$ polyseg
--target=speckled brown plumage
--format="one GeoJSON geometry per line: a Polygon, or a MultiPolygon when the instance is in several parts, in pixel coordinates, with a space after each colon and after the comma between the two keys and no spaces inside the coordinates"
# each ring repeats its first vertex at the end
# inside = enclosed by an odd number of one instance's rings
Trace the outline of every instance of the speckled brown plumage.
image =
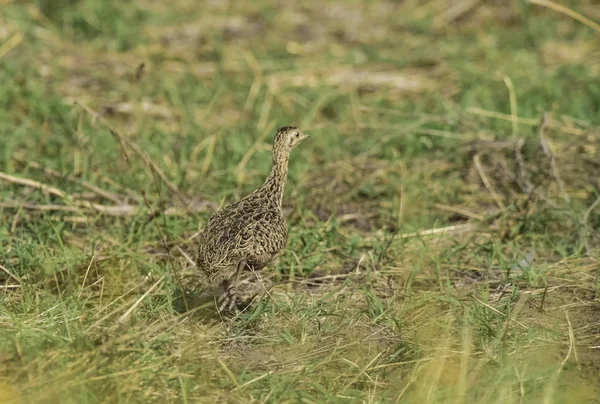
{"type": "Polygon", "coordinates": [[[281,211],[282,200],[288,170],[289,154],[301,141],[308,137],[295,127],[281,127],[275,136],[273,146],[273,164],[270,174],[262,186],[242,199],[215,213],[209,220],[199,238],[197,264],[203,278],[204,287],[210,287],[222,284],[225,289],[224,295],[219,299],[220,305],[219,310],[231,309],[235,306],[240,272],[245,268],[260,269],[270,262],[287,244],[287,225],[281,211]]]}

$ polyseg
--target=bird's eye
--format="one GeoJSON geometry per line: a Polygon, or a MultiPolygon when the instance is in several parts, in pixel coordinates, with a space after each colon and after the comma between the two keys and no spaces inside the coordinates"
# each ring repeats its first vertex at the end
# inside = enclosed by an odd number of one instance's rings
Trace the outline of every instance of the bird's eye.
{"type": "Polygon", "coordinates": [[[295,136],[298,137],[299,137],[299,134],[297,132],[295,136]]]}

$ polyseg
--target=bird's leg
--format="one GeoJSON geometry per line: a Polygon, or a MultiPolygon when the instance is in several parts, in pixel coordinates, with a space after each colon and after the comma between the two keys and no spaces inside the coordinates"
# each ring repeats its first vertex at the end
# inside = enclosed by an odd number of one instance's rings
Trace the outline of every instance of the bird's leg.
{"type": "Polygon", "coordinates": [[[238,296],[238,287],[242,270],[243,270],[246,265],[246,259],[239,262],[238,266],[234,275],[233,282],[229,283],[228,281],[223,282],[226,289],[223,295],[219,298],[218,303],[220,304],[218,309],[220,313],[226,310],[231,312],[235,307],[237,302],[238,296]]]}

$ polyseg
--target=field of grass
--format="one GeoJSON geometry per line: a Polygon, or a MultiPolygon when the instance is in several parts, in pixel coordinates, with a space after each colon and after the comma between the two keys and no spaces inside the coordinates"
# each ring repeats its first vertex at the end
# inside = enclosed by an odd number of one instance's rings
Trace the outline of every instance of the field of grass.
{"type": "Polygon", "coordinates": [[[387,402],[422,403],[600,403],[600,4],[593,0],[492,0],[316,1],[0,0],[0,403],[188,403],[201,402],[258,403],[387,402]],[[268,269],[244,275],[244,292],[253,304],[234,318],[220,319],[210,298],[198,292],[193,241],[213,211],[260,186],[271,166],[270,145],[277,126],[296,125],[312,136],[292,152],[284,205],[290,235],[286,250],[268,269]]]}

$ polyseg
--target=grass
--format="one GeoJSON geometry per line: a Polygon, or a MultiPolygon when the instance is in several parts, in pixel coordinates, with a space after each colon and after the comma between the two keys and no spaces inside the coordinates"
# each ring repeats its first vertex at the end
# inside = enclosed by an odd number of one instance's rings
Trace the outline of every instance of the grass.
{"type": "Polygon", "coordinates": [[[600,403],[600,181],[600,54],[598,50],[600,7],[590,0],[553,3],[539,1],[455,2],[305,2],[297,6],[283,2],[125,2],[90,0],[0,1],[0,401],[36,403],[157,402],[271,402],[600,403]],[[246,276],[248,295],[259,293],[252,305],[233,320],[222,321],[196,289],[195,271],[184,255],[193,256],[194,236],[217,206],[233,201],[260,185],[270,168],[270,142],[276,127],[295,124],[313,136],[293,152],[284,205],[291,233],[286,251],[268,270],[246,276]]]}

